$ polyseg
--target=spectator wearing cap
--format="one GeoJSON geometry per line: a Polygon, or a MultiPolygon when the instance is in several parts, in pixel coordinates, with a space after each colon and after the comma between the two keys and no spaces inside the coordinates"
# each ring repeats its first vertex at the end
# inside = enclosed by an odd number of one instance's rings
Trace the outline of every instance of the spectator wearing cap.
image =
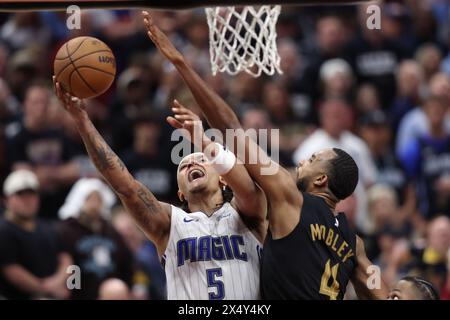
{"type": "Polygon", "coordinates": [[[332,59],[324,62],[321,67],[319,72],[320,76],[320,80],[322,85],[322,99],[326,100],[331,99],[338,99],[351,100],[354,76],[353,77],[353,72],[349,64],[345,60],[341,59],[332,59]]]}
{"type": "Polygon", "coordinates": [[[38,63],[39,65],[39,58],[33,50],[27,48],[15,52],[15,53],[10,55],[10,57],[6,66],[6,79],[10,87],[12,93],[19,101],[23,102],[25,97],[26,92],[28,88],[32,83],[34,79],[38,76],[39,72],[38,63]]]}
{"type": "Polygon", "coordinates": [[[68,195],[64,204],[59,211],[60,218],[64,220],[59,226],[58,231],[68,251],[73,258],[75,264],[81,268],[81,289],[71,291],[71,299],[82,300],[87,300],[97,299],[100,284],[107,278],[118,278],[130,285],[133,272],[133,257],[125,242],[109,221],[110,217],[110,210],[116,199],[111,190],[100,180],[93,178],[82,178],[75,183],[68,195]]]}
{"type": "Polygon", "coordinates": [[[319,72],[322,65],[325,61],[342,56],[343,50],[347,42],[346,31],[344,24],[341,17],[329,15],[318,18],[315,27],[314,39],[311,44],[307,42],[302,45],[302,48],[304,52],[303,57],[305,64],[304,74],[298,87],[303,88],[305,94],[309,96],[312,100],[314,106],[320,98],[320,85],[319,72]]]}
{"type": "Polygon", "coordinates": [[[11,173],[6,179],[3,186],[3,191],[5,198],[6,210],[4,214],[4,219],[0,221],[0,295],[7,299],[25,299],[48,298],[63,299],[68,297],[69,293],[66,283],[66,269],[72,262],[71,258],[62,247],[55,230],[48,224],[40,220],[37,216],[39,205],[39,184],[36,176],[33,172],[25,170],[19,170],[11,173]]]}

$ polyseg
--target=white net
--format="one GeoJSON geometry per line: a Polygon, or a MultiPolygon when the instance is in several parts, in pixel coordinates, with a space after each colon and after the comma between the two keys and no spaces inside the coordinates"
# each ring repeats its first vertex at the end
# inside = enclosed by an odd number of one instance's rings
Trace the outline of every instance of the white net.
{"type": "Polygon", "coordinates": [[[276,23],[281,10],[280,5],[275,6],[245,7],[218,7],[205,9],[209,28],[210,54],[212,72],[214,75],[218,72],[226,72],[231,75],[244,71],[256,77],[260,76],[262,72],[272,76],[275,72],[282,73],[280,66],[280,58],[277,50],[276,37],[277,39],[276,27],[276,23]]]}

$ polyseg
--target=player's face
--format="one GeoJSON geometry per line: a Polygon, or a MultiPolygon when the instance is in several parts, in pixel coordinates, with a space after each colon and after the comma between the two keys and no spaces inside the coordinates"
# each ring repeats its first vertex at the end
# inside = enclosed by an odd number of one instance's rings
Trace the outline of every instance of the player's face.
{"type": "Polygon", "coordinates": [[[417,295],[415,287],[413,285],[410,281],[400,280],[394,287],[389,294],[388,299],[389,300],[418,300],[421,298],[417,295]]]}
{"type": "Polygon", "coordinates": [[[211,166],[203,153],[193,153],[183,159],[180,163],[178,168],[177,179],[180,191],[184,194],[199,192],[208,189],[219,188],[219,176],[215,170],[211,166]]]}
{"type": "Polygon", "coordinates": [[[315,178],[327,172],[327,162],[333,158],[336,155],[332,149],[325,149],[320,151],[313,154],[309,159],[300,161],[297,167],[297,185],[301,192],[310,192],[314,187],[313,183],[315,178]]]}

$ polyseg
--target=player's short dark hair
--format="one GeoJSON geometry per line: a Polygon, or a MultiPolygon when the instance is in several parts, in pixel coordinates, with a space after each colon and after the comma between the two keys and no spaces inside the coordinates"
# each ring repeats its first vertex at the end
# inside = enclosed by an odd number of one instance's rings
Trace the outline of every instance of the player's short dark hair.
{"type": "Polygon", "coordinates": [[[341,149],[333,148],[333,151],[337,154],[334,158],[330,160],[328,175],[329,181],[329,188],[332,193],[340,200],[344,199],[351,195],[354,191],[358,182],[359,176],[358,167],[352,157],[348,153],[341,149]]]}
{"type": "Polygon", "coordinates": [[[409,282],[411,282],[413,285],[421,295],[422,300],[439,300],[440,298],[439,292],[436,289],[430,282],[426,280],[416,276],[406,276],[401,279],[401,280],[409,282]]]}

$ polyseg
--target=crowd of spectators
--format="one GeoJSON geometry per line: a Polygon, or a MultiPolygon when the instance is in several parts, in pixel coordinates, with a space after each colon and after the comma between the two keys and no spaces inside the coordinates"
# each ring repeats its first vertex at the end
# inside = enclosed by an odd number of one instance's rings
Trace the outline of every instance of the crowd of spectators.
{"type": "MultiPolygon", "coordinates": [[[[210,75],[208,29],[203,9],[176,11],[152,11],[154,19],[211,87],[233,106],[245,129],[280,129],[279,160],[284,166],[293,168],[300,160],[323,148],[338,147],[347,150],[355,159],[360,169],[360,180],[354,195],[340,203],[338,209],[344,212],[365,243],[369,258],[380,266],[385,281],[390,285],[405,275],[419,275],[432,282],[439,290],[443,299],[450,298],[450,0],[387,0],[375,2],[381,7],[381,29],[368,29],[366,6],[292,7],[283,10],[277,24],[278,46],[283,74],[254,78],[244,72],[233,77],[224,74],[210,75]]],[[[111,47],[116,57],[117,77],[111,89],[103,95],[87,102],[87,110],[93,122],[133,175],[153,192],[158,199],[177,205],[176,165],[171,160],[171,151],[176,142],[171,140],[172,129],[164,121],[173,98],[197,111],[195,101],[174,68],[161,56],[147,37],[139,10],[82,10],[80,30],[67,29],[65,12],[36,12],[0,13],[0,181],[3,186],[3,200],[0,207],[0,296],[4,298],[165,299],[165,277],[154,246],[146,239],[99,176],[89,159],[75,127],[55,97],[51,85],[53,58],[60,46],[67,40],[80,35],[89,35],[99,38],[111,47]],[[68,291],[63,280],[66,267],[72,263],[81,267],[81,290],[68,291]]]]}

